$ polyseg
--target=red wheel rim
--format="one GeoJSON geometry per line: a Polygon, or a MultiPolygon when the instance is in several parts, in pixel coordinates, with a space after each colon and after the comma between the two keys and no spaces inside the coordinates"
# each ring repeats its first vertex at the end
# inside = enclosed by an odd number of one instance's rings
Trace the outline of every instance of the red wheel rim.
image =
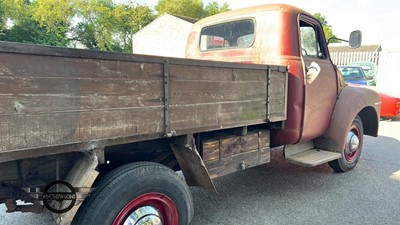
{"type": "MultiPolygon", "coordinates": [[[[119,213],[112,224],[113,225],[123,225],[130,215],[137,210],[142,207],[148,206],[156,209],[159,213],[161,221],[160,225],[178,225],[179,221],[178,220],[178,211],[174,202],[167,196],[163,194],[159,193],[147,193],[142,195],[141,195],[134,199],[124,206],[124,207],[119,213]]],[[[158,225],[157,223],[153,225],[158,225]]]]}
{"type": "MultiPolygon", "coordinates": [[[[350,153],[345,153],[345,157],[347,161],[351,162],[357,159],[358,155],[360,151],[360,146],[361,144],[359,144],[356,150],[350,153]]],[[[351,127],[350,133],[351,132],[353,132],[357,137],[360,141],[360,143],[362,138],[360,130],[358,126],[354,124],[351,127]]]]}

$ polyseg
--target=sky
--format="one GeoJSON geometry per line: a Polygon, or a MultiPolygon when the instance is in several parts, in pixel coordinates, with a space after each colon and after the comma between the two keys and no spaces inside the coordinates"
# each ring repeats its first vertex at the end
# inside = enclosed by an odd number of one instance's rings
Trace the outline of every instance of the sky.
{"type": "MultiPolygon", "coordinates": [[[[340,38],[347,39],[351,31],[356,30],[361,30],[363,34],[363,44],[376,44],[385,45],[393,47],[400,47],[400,32],[400,0],[382,0],[378,1],[374,0],[290,0],[214,0],[202,0],[206,4],[211,1],[217,1],[221,6],[224,2],[228,3],[231,9],[235,9],[264,4],[283,3],[295,6],[313,14],[318,12],[325,16],[335,35],[340,38]]],[[[142,0],[146,5],[153,6],[157,4],[158,0],[142,0]]]]}

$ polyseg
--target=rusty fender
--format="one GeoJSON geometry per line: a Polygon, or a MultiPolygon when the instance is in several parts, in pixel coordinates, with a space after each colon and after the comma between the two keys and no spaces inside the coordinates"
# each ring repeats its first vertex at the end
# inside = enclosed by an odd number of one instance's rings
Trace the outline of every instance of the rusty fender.
{"type": "Polygon", "coordinates": [[[330,124],[324,135],[314,140],[314,147],[339,152],[345,148],[345,143],[349,128],[352,122],[357,115],[361,117],[363,125],[364,134],[377,137],[378,131],[380,112],[380,99],[378,94],[374,91],[367,88],[350,86],[346,86],[340,93],[336,102],[333,113],[331,117],[330,124]]]}

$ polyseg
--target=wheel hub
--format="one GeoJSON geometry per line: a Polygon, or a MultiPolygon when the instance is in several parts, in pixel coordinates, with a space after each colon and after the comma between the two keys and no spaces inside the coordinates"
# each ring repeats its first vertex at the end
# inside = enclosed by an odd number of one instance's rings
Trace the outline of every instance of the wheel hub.
{"type": "Polygon", "coordinates": [[[128,203],[120,212],[114,220],[113,225],[166,225],[164,224],[173,225],[179,225],[178,216],[178,211],[175,204],[169,197],[164,194],[160,193],[156,193],[150,192],[139,196],[128,203]]]}
{"type": "Polygon", "coordinates": [[[155,208],[151,206],[145,206],[139,208],[132,213],[127,219],[124,223],[124,225],[133,225],[131,224],[138,225],[146,225],[150,224],[159,225],[163,225],[162,221],[161,220],[161,215],[159,211],[155,208]]]}
{"type": "Polygon", "coordinates": [[[352,131],[350,131],[347,138],[346,145],[345,153],[348,155],[352,154],[357,151],[358,147],[359,149],[360,141],[357,135],[352,131]]]}

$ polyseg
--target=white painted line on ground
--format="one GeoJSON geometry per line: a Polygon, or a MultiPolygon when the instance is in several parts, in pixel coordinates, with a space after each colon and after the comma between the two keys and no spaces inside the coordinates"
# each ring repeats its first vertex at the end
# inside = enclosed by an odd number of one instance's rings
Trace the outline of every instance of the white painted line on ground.
{"type": "Polygon", "coordinates": [[[400,181],[400,170],[398,171],[393,173],[389,178],[392,179],[400,181]]]}

